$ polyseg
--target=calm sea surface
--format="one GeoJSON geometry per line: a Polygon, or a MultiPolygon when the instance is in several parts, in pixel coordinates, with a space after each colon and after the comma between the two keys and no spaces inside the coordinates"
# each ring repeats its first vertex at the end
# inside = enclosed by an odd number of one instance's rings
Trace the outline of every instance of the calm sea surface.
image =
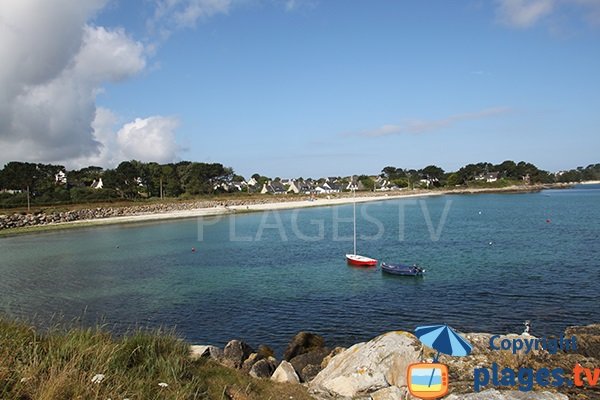
{"type": "Polygon", "coordinates": [[[238,215],[229,217],[89,228],[0,238],[0,313],[48,324],[58,314],[64,319],[80,318],[86,325],[102,321],[119,333],[130,327],[175,327],[178,333],[193,343],[224,345],[229,339],[240,338],[254,346],[268,343],[280,353],[292,336],[302,329],[322,334],[330,345],[348,345],[396,329],[413,330],[418,324],[447,323],[462,331],[521,332],[523,320],[531,319],[533,334],[559,335],[567,325],[600,322],[600,185],[528,194],[498,194],[441,196],[419,199],[391,200],[357,205],[358,253],[389,262],[420,263],[428,272],[424,278],[389,277],[377,269],[360,269],[347,266],[343,255],[352,251],[352,205],[238,215]]]}

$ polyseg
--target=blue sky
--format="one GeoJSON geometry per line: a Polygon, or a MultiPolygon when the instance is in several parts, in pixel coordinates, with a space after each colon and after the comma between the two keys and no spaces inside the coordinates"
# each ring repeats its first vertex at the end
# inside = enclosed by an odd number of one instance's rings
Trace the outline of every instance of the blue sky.
{"type": "MultiPolygon", "coordinates": [[[[43,121],[26,131],[46,126],[26,141],[17,142],[20,112],[8,111],[14,123],[0,125],[0,145],[5,140],[0,162],[15,156],[76,166],[92,163],[107,166],[128,158],[166,162],[184,159],[224,163],[246,177],[256,172],[272,177],[331,176],[365,173],[376,174],[387,164],[410,169],[435,164],[449,171],[477,161],[529,160],[544,169],[555,171],[600,162],[600,2],[591,0],[401,1],[160,0],[118,1],[89,0],[90,6],[71,24],[85,27],[79,46],[73,45],[55,74],[35,83],[45,90],[30,91],[23,107],[38,103],[39,92],[72,90],[76,113],[67,105],[56,111],[54,101],[43,102],[47,115],[66,114],[60,132],[70,131],[68,115],[87,115],[71,135],[47,133],[54,128],[43,121]],[[27,153],[39,140],[44,135],[44,147],[27,153]],[[75,144],[68,152],[60,149],[66,141],[75,144]]],[[[20,18],[0,6],[0,26],[20,18]]],[[[57,23],[37,34],[53,35],[65,17],[56,15],[57,23]]],[[[23,30],[36,22],[23,20],[23,30]]]]}

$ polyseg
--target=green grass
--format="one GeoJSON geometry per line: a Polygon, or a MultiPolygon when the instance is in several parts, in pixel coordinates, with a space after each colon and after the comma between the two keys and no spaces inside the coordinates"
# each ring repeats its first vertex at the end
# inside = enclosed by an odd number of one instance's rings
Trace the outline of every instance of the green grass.
{"type": "Polygon", "coordinates": [[[188,356],[188,345],[171,333],[161,331],[153,332],[137,331],[123,337],[117,338],[99,328],[75,328],[67,330],[53,329],[42,334],[26,324],[0,319],[0,399],[38,400],[69,399],[212,399],[230,399],[224,392],[237,392],[237,399],[260,400],[291,399],[307,400],[311,398],[302,386],[279,384],[266,380],[254,379],[238,371],[224,367],[207,358],[192,362],[188,356]],[[105,375],[101,382],[93,384],[92,379],[99,374],[105,375]],[[159,386],[160,382],[167,383],[166,387],[159,386]]]}

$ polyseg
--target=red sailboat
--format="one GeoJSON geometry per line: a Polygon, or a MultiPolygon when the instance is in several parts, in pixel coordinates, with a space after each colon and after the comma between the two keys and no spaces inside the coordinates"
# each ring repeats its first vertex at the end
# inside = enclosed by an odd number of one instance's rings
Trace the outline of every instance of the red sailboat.
{"type": "Polygon", "coordinates": [[[354,246],[354,250],[353,254],[346,254],[346,259],[348,264],[351,265],[365,267],[372,267],[377,265],[377,260],[372,258],[356,254],[356,209],[355,192],[356,188],[354,186],[353,191],[353,196],[354,200],[353,205],[353,218],[354,242],[353,240],[354,246]]]}

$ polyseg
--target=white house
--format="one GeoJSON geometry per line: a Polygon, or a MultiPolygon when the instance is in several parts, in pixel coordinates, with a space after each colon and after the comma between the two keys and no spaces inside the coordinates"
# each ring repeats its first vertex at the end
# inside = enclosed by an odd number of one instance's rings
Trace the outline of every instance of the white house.
{"type": "Polygon", "coordinates": [[[485,175],[485,179],[487,183],[492,183],[497,181],[498,179],[499,173],[497,172],[493,172],[485,175]]]}
{"type": "Polygon", "coordinates": [[[103,185],[102,178],[97,179],[99,180],[94,180],[91,185],[90,187],[93,189],[102,189],[103,187],[103,185]]]}
{"type": "Polygon", "coordinates": [[[55,183],[59,185],[62,185],[67,184],[67,177],[65,171],[60,170],[56,175],[55,173],[55,183]]]}

